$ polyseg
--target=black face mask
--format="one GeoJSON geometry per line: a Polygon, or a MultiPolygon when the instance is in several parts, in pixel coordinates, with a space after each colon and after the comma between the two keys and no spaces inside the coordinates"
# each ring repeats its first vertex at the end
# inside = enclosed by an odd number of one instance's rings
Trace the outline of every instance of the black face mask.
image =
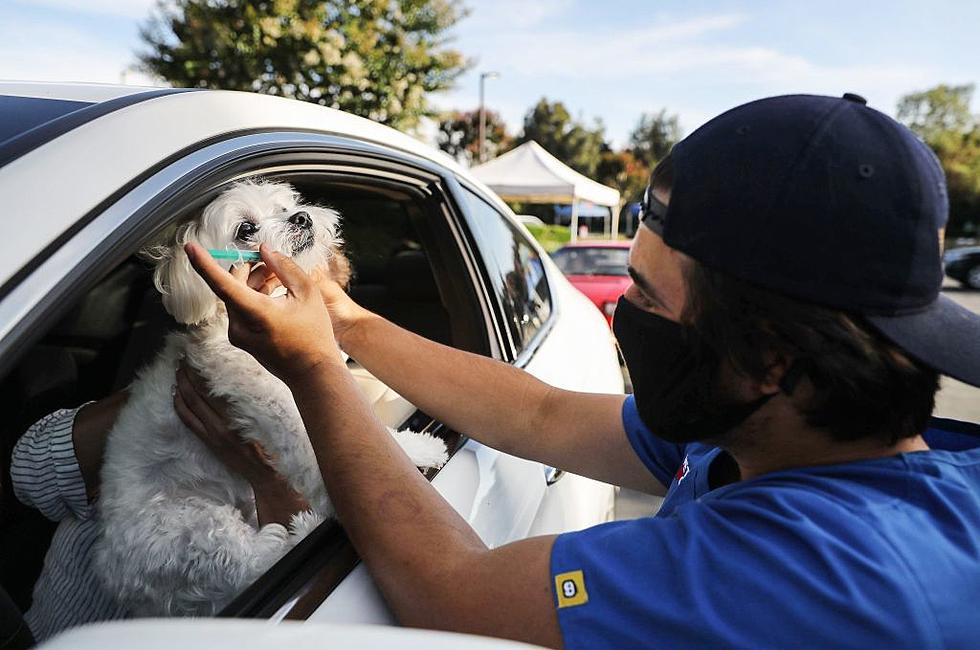
{"type": "Polygon", "coordinates": [[[614,315],[613,328],[633,384],[637,409],[641,420],[656,435],[676,444],[718,438],[741,424],[773,396],[768,395],[748,403],[733,402],[723,397],[718,389],[720,359],[717,353],[699,337],[693,329],[640,309],[621,296],[614,315]]]}

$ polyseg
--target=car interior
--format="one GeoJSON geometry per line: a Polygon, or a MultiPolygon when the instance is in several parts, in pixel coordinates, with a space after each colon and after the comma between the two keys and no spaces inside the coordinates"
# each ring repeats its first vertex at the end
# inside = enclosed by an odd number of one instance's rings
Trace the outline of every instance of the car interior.
{"type": "MultiPolygon", "coordinates": [[[[0,583],[21,610],[26,611],[56,524],[18,502],[11,489],[10,454],[17,440],[31,424],[49,412],[99,399],[130,385],[139,369],[154,359],[167,333],[176,326],[164,309],[152,282],[150,266],[134,254],[121,264],[106,271],[99,283],[69,306],[63,316],[35,344],[21,351],[19,359],[0,381],[0,405],[5,417],[0,429],[0,458],[2,473],[0,507],[0,583]]],[[[307,202],[331,207],[342,213],[342,231],[353,272],[350,293],[358,303],[429,339],[484,354],[488,353],[487,333],[477,298],[450,236],[439,197],[411,188],[364,177],[295,172],[273,177],[293,183],[307,202]]],[[[351,360],[349,366],[382,421],[394,428],[404,423],[416,409],[351,360]]],[[[174,221],[189,218],[224,187],[220,185],[203,197],[196,197],[186,214],[174,216],[174,221]]]]}

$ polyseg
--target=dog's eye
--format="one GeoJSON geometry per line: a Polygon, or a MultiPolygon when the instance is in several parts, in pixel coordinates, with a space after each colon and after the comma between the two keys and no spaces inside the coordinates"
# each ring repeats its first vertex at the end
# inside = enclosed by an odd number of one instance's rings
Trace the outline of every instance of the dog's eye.
{"type": "Polygon", "coordinates": [[[258,229],[258,228],[254,223],[245,221],[238,226],[236,233],[236,239],[243,241],[251,241],[258,229]]]}

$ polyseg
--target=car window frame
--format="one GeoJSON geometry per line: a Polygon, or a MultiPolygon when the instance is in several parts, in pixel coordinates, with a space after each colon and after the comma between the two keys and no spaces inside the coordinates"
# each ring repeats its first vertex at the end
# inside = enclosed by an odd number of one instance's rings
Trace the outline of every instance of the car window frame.
{"type": "MultiPolygon", "coordinates": [[[[442,193],[441,207],[469,274],[482,312],[490,356],[507,360],[507,347],[498,335],[494,302],[484,282],[481,263],[452,189],[456,182],[454,174],[430,161],[397,150],[349,138],[307,132],[271,130],[206,143],[155,169],[116,193],[79,221],[80,225],[48,247],[48,256],[35,261],[0,301],[0,373],[8,373],[22,351],[34,344],[48,328],[42,324],[56,322],[67,311],[75,299],[95,286],[102,277],[129,257],[137,247],[173,220],[163,214],[186,211],[189,206],[177,202],[188,194],[207,195],[208,185],[219,186],[239,177],[275,173],[285,165],[296,164],[297,157],[327,157],[331,166],[369,170],[414,183],[420,191],[442,193]]],[[[282,606],[310,581],[311,575],[329,569],[331,587],[320,586],[320,603],[359,562],[338,524],[317,528],[217,616],[268,617],[281,612],[282,606]],[[342,566],[330,567],[332,559],[341,555],[342,566]],[[328,549],[341,549],[333,556],[328,549]]],[[[449,436],[455,434],[417,410],[408,423],[413,428],[449,436]]],[[[466,441],[459,436],[456,450],[466,441]]]]}

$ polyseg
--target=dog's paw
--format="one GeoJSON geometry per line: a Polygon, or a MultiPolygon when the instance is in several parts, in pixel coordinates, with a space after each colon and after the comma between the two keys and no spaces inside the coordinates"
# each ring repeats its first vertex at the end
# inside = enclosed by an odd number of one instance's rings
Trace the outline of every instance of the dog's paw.
{"type": "Polygon", "coordinates": [[[439,468],[447,462],[448,455],[445,443],[440,439],[429,434],[406,430],[397,431],[389,429],[390,433],[416,466],[423,469],[439,468]]]}
{"type": "Polygon", "coordinates": [[[289,525],[289,533],[298,541],[303,539],[319,526],[325,519],[323,515],[312,510],[307,510],[301,512],[295,513],[291,518],[289,525]]]}

